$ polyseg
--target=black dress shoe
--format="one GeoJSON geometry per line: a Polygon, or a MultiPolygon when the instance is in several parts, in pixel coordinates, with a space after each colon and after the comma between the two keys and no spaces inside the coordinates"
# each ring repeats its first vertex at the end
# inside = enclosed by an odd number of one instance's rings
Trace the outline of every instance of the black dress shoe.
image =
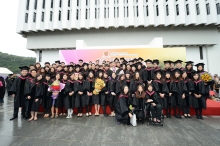
{"type": "Polygon", "coordinates": [[[200,119],[200,116],[198,115],[195,116],[197,117],[195,118],[200,119]]]}
{"type": "Polygon", "coordinates": [[[201,115],[200,114],[200,119],[203,120],[204,120],[203,116],[201,115]]]}
{"type": "Polygon", "coordinates": [[[9,120],[11,121],[17,118],[18,118],[18,116],[14,116],[9,120]]]}
{"type": "Polygon", "coordinates": [[[187,116],[187,117],[191,119],[191,116],[187,116]]]}
{"type": "Polygon", "coordinates": [[[104,117],[108,117],[108,115],[106,114],[104,114],[104,117]]]}
{"type": "Polygon", "coordinates": [[[182,119],[182,116],[180,115],[177,116],[179,117],[177,118],[182,119]]]}
{"type": "Polygon", "coordinates": [[[187,118],[189,117],[184,115],[185,118],[187,118]]]}

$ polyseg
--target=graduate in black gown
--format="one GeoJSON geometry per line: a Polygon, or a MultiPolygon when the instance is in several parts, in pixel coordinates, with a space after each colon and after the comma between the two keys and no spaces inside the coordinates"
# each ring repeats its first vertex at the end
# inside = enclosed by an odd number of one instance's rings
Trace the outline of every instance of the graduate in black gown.
{"type": "Polygon", "coordinates": [[[144,86],[142,85],[138,85],[135,94],[134,92],[134,97],[132,99],[132,106],[134,106],[134,113],[136,114],[136,118],[140,120],[143,120],[145,117],[145,113],[144,109],[145,111],[146,96],[146,92],[144,90],[144,86]]]}
{"type": "Polygon", "coordinates": [[[74,86],[76,82],[75,79],[75,74],[73,73],[70,74],[70,79],[67,81],[65,86],[64,91],[63,90],[65,96],[64,97],[64,103],[65,107],[67,110],[67,117],[65,118],[72,118],[73,111],[75,104],[75,95],[74,86]]]}
{"type": "Polygon", "coordinates": [[[173,99],[175,100],[174,113],[175,117],[178,118],[182,119],[180,112],[181,112],[182,104],[184,97],[185,99],[185,94],[187,91],[186,86],[182,78],[181,77],[182,70],[176,68],[173,72],[174,73],[174,77],[173,79],[176,90],[176,91],[177,92],[173,93],[175,98],[173,99]],[[176,109],[178,109],[178,114],[176,110],[176,109]]]}
{"type": "Polygon", "coordinates": [[[154,78],[154,69],[152,67],[152,60],[148,59],[149,60],[145,60],[146,64],[146,67],[143,72],[143,77],[142,78],[145,84],[145,86],[148,84],[152,83],[152,82],[154,78]]]}
{"type": "Polygon", "coordinates": [[[84,75],[80,72],[78,75],[78,81],[77,79],[74,85],[74,91],[76,96],[75,101],[75,107],[78,108],[78,112],[77,117],[82,117],[83,115],[83,109],[85,106],[86,95],[85,82],[83,76],[84,75]]]}
{"type": "Polygon", "coordinates": [[[187,89],[187,92],[185,92],[185,98],[183,98],[182,107],[182,108],[184,115],[185,118],[191,118],[190,111],[190,106],[192,106],[192,101],[191,92],[192,92],[194,88],[193,89],[193,84],[192,80],[188,78],[188,74],[187,71],[183,71],[182,76],[182,77],[187,89]]]}
{"type": "Polygon", "coordinates": [[[94,71],[92,70],[90,70],[87,78],[85,81],[85,88],[87,93],[86,94],[86,99],[85,103],[86,109],[86,115],[87,117],[93,115],[91,114],[92,106],[92,99],[94,87],[94,79],[95,81],[94,76],[94,71]]]}
{"type": "Polygon", "coordinates": [[[153,84],[148,84],[146,87],[147,91],[146,89],[146,103],[148,103],[147,106],[148,109],[149,107],[152,115],[152,119],[154,123],[160,123],[161,121],[161,116],[162,108],[162,104],[161,106],[162,102],[161,97],[159,97],[158,93],[154,91],[153,86],[153,84]]]}
{"type": "Polygon", "coordinates": [[[181,70],[182,71],[186,70],[184,69],[186,68],[182,67],[182,62],[184,61],[180,60],[177,60],[173,63],[175,63],[176,68],[181,70]]]}
{"type": "Polygon", "coordinates": [[[134,94],[137,90],[137,88],[139,85],[143,85],[141,86],[145,85],[143,84],[143,80],[142,80],[139,72],[135,72],[132,83],[130,91],[131,95],[132,93],[132,98],[134,94]]]}
{"type": "Polygon", "coordinates": [[[21,69],[21,76],[17,77],[13,83],[12,87],[10,89],[11,94],[12,92],[12,96],[14,99],[14,110],[13,117],[9,120],[13,120],[17,118],[18,116],[19,107],[22,107],[22,113],[21,113],[23,118],[27,117],[25,115],[25,100],[28,98],[32,98],[29,96],[30,92],[30,87],[31,87],[30,83],[26,77],[27,77],[28,72],[29,68],[27,66],[18,67],[21,69]]]}
{"type": "MultiPolygon", "coordinates": [[[[205,95],[207,99],[209,96],[210,89],[211,90],[213,90],[213,85],[211,81],[209,82],[204,82],[205,88],[205,95]]],[[[204,65],[206,64],[202,63],[199,63],[195,65],[197,67],[197,71],[199,74],[200,75],[203,73],[207,72],[205,71],[204,70],[204,65]]]]}
{"type": "Polygon", "coordinates": [[[50,92],[48,91],[49,85],[53,84],[52,83],[51,76],[48,72],[45,77],[45,79],[42,85],[43,87],[43,92],[42,105],[44,109],[44,118],[48,118],[50,113],[51,106],[52,100],[51,95],[52,97],[52,92],[50,92]]]}
{"type": "Polygon", "coordinates": [[[6,89],[5,83],[5,79],[1,76],[0,77],[0,103],[4,103],[4,97],[6,89]]]}
{"type": "Polygon", "coordinates": [[[154,92],[155,90],[161,99],[162,103],[161,102],[162,109],[167,109],[167,100],[165,95],[169,93],[169,91],[166,83],[164,79],[162,79],[162,71],[160,70],[156,70],[155,73],[155,78],[153,82],[154,92]]]}
{"type": "Polygon", "coordinates": [[[191,61],[186,61],[188,62],[184,62],[186,63],[185,70],[187,74],[187,78],[190,79],[192,79],[192,73],[194,72],[193,67],[193,63],[195,62],[191,61]]]}
{"type": "Polygon", "coordinates": [[[117,99],[116,91],[117,77],[116,73],[113,72],[111,76],[111,79],[109,81],[109,93],[110,91],[109,96],[107,100],[108,100],[109,107],[110,105],[111,112],[110,116],[112,117],[115,116],[115,109],[114,109],[117,99]]]}
{"type": "Polygon", "coordinates": [[[205,86],[203,81],[199,79],[199,72],[194,72],[193,75],[193,80],[192,78],[193,84],[194,90],[193,90],[191,94],[192,94],[192,106],[195,110],[196,111],[196,115],[197,119],[201,119],[202,120],[204,119],[202,115],[202,110],[205,109],[206,109],[206,98],[205,94],[206,96],[205,86]]]}
{"type": "Polygon", "coordinates": [[[88,63],[83,63],[83,69],[82,67],[81,71],[83,75],[85,81],[88,75],[89,70],[88,67],[88,63]]]}
{"type": "Polygon", "coordinates": [[[168,71],[164,71],[163,73],[165,77],[165,81],[167,85],[169,93],[167,94],[165,94],[167,101],[166,117],[168,118],[172,118],[171,115],[172,108],[173,108],[175,104],[174,103],[175,100],[173,99],[175,98],[173,93],[177,92],[176,86],[175,86],[171,75],[171,71],[167,70],[168,71]]]}
{"type": "Polygon", "coordinates": [[[127,87],[128,85],[129,91],[131,91],[133,84],[133,80],[130,75],[130,73],[131,72],[127,71],[125,73],[125,80],[127,87]]]}
{"type": "Polygon", "coordinates": [[[171,75],[171,78],[173,76],[172,71],[171,65],[171,61],[169,60],[165,60],[164,63],[165,68],[163,70],[163,77],[165,77],[165,73],[168,71],[171,75]]]}
{"type": "Polygon", "coordinates": [[[35,91],[34,95],[30,97],[33,98],[33,102],[31,108],[31,118],[28,120],[30,121],[34,120],[35,121],[37,120],[37,116],[40,105],[40,100],[42,99],[43,95],[43,84],[42,86],[43,79],[42,81],[43,76],[41,74],[37,74],[37,75],[32,83],[32,87],[30,88],[36,88],[32,90],[35,91]]]}
{"type": "Polygon", "coordinates": [[[130,119],[133,115],[131,113],[131,109],[130,111],[129,107],[131,104],[130,96],[129,91],[128,85],[127,87],[126,85],[122,87],[122,91],[117,100],[117,102],[115,106],[115,114],[116,114],[115,116],[117,124],[124,123],[129,125],[130,123],[130,119]]]}
{"type": "MultiPolygon", "coordinates": [[[[64,90],[62,90],[59,95],[60,103],[60,116],[65,115],[63,116],[67,115],[65,113],[65,109],[64,98],[65,98],[67,93],[64,93],[64,90]]],[[[61,83],[66,84],[68,80],[68,76],[67,73],[63,73],[63,74],[62,78],[61,83]]]]}
{"type": "Polygon", "coordinates": [[[116,84],[116,94],[117,98],[118,98],[120,94],[123,90],[123,87],[128,84],[126,84],[125,75],[124,74],[120,74],[118,77],[118,80],[116,84]]]}
{"type": "Polygon", "coordinates": [[[15,77],[14,76],[16,75],[12,74],[10,74],[6,77],[5,82],[6,82],[6,86],[7,92],[9,97],[10,96],[10,92],[9,92],[12,85],[14,81],[15,77]]]}
{"type": "Polygon", "coordinates": [[[103,88],[104,96],[101,96],[101,99],[100,104],[102,107],[104,116],[107,117],[108,116],[106,112],[106,108],[107,100],[109,97],[109,90],[110,92],[109,87],[109,77],[107,72],[104,72],[103,75],[104,78],[103,79],[105,83],[105,87],[103,88]]]}
{"type": "MultiPolygon", "coordinates": [[[[94,94],[92,97],[93,103],[95,107],[95,116],[99,116],[99,112],[101,100],[101,98],[104,98],[101,96],[105,96],[104,90],[102,88],[101,90],[98,94],[94,94]]],[[[96,83],[98,79],[99,81],[99,79],[104,81],[103,78],[103,70],[100,69],[97,71],[98,75],[95,79],[95,81],[96,83]]]]}

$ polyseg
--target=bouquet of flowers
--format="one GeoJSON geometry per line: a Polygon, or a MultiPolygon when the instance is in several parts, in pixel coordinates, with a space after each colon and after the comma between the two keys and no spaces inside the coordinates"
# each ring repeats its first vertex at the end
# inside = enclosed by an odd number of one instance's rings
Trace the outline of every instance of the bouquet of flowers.
{"type": "Polygon", "coordinates": [[[50,85],[49,86],[48,91],[52,92],[52,96],[50,96],[54,99],[57,99],[59,92],[64,89],[65,85],[65,84],[59,82],[59,81],[55,81],[50,85]]]}
{"type": "Polygon", "coordinates": [[[105,87],[105,84],[103,80],[101,79],[96,79],[95,84],[95,89],[93,90],[93,94],[98,95],[101,90],[105,87]]]}
{"type": "Polygon", "coordinates": [[[207,72],[203,72],[205,73],[201,73],[200,76],[201,80],[205,82],[205,83],[208,82],[212,81],[212,76],[207,72]]]}

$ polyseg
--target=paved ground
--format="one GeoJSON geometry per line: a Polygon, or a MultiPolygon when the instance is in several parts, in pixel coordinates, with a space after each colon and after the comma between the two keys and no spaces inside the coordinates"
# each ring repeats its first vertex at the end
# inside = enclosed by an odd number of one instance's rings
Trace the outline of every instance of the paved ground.
{"type": "Polygon", "coordinates": [[[151,125],[149,126],[140,124],[136,127],[124,125],[117,125],[112,117],[107,118],[100,116],[101,117],[78,118],[75,116],[71,119],[66,119],[63,117],[56,119],[43,119],[41,114],[37,122],[29,122],[19,118],[13,121],[8,121],[12,115],[13,100],[10,97],[5,99],[4,105],[0,105],[0,146],[18,145],[25,146],[29,145],[46,146],[64,146],[68,145],[81,146],[136,146],[157,145],[164,146],[162,145],[170,146],[174,145],[183,146],[189,145],[196,146],[209,146],[220,145],[220,117],[204,117],[205,121],[198,120],[194,118],[192,119],[165,119],[164,127],[151,125]]]}

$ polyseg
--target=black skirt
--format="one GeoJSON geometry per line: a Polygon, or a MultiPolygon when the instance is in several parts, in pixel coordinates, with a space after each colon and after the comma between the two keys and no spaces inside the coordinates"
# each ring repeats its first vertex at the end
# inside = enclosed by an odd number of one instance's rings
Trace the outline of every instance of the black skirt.
{"type": "Polygon", "coordinates": [[[192,106],[192,96],[191,95],[186,95],[188,96],[185,96],[184,100],[183,98],[182,106],[192,106]]]}
{"type": "Polygon", "coordinates": [[[44,109],[48,109],[51,108],[52,104],[52,97],[51,96],[53,95],[49,94],[48,96],[43,97],[42,101],[42,105],[44,109]]]}
{"type": "Polygon", "coordinates": [[[36,112],[38,112],[40,105],[40,98],[36,103],[34,99],[33,101],[32,106],[31,108],[31,111],[36,112]]]}
{"type": "Polygon", "coordinates": [[[106,98],[105,99],[105,94],[101,93],[97,94],[99,95],[93,95],[92,99],[92,103],[95,104],[104,104],[104,102],[106,98]]]}
{"type": "Polygon", "coordinates": [[[162,109],[167,109],[167,98],[166,100],[167,97],[165,95],[163,99],[162,97],[162,109]]]}
{"type": "Polygon", "coordinates": [[[167,94],[166,98],[167,102],[167,106],[170,107],[175,107],[173,106],[177,104],[175,104],[174,96],[173,95],[169,96],[167,94]]]}

